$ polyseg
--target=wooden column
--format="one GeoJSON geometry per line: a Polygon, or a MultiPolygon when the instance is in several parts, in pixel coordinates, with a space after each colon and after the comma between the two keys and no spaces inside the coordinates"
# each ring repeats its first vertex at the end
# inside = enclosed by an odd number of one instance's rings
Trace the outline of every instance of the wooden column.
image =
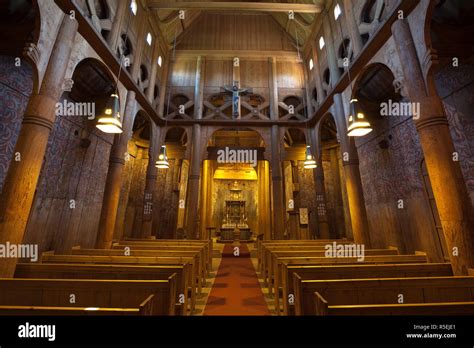
{"type": "Polygon", "coordinates": [[[335,108],[336,112],[335,116],[335,120],[341,145],[341,153],[343,160],[344,171],[346,183],[348,202],[354,241],[359,244],[364,244],[366,248],[370,248],[370,240],[366,208],[359,167],[359,161],[357,149],[353,137],[347,137],[347,126],[341,94],[334,94],[334,100],[335,108]]]}
{"type": "Polygon", "coordinates": [[[330,71],[331,77],[331,86],[334,87],[340,79],[340,73],[337,59],[336,50],[334,44],[334,39],[331,28],[330,21],[328,14],[325,14],[323,18],[323,26],[326,54],[328,62],[328,66],[330,71]]]}
{"type": "Polygon", "coordinates": [[[346,26],[349,32],[350,37],[354,53],[354,58],[362,51],[363,47],[363,42],[358,27],[353,9],[354,5],[353,4],[353,0],[344,0],[343,6],[344,10],[344,19],[346,22],[346,26]]]}
{"type": "MultiPolygon", "coordinates": [[[[65,15],[60,26],[40,89],[38,94],[33,94],[28,103],[23,120],[21,129],[14,152],[21,155],[21,161],[12,161],[5,181],[0,201],[0,242],[3,246],[8,242],[15,244],[22,243],[36,188],[47,147],[48,139],[56,118],[55,107],[62,93],[65,76],[77,32],[78,24],[75,19],[71,19],[69,15],[65,15]]],[[[13,277],[17,261],[17,258],[8,258],[0,261],[0,277],[13,277]]]]}
{"type": "Polygon", "coordinates": [[[210,239],[209,231],[207,228],[211,226],[210,213],[210,209],[212,198],[212,164],[210,160],[205,160],[202,165],[203,169],[202,181],[201,186],[201,207],[200,211],[201,215],[201,225],[200,227],[202,239],[210,239]]]}
{"type": "Polygon", "coordinates": [[[157,76],[158,66],[158,58],[160,53],[160,49],[158,40],[156,38],[153,48],[153,50],[151,62],[151,71],[150,76],[149,85],[146,96],[150,103],[151,104],[153,105],[154,97],[154,93],[157,76]]]}
{"type": "Polygon", "coordinates": [[[151,120],[151,132],[149,152],[149,159],[147,167],[145,187],[141,230],[138,232],[141,238],[149,238],[152,234],[153,210],[154,194],[156,185],[157,173],[157,169],[155,164],[159,154],[160,146],[159,142],[160,136],[160,128],[151,120]]]}
{"type": "Polygon", "coordinates": [[[115,135],[110,154],[109,165],[106,181],[96,243],[96,248],[106,249],[111,247],[113,238],[121,188],[123,168],[125,164],[125,158],[127,151],[128,141],[130,141],[136,106],[135,92],[128,90],[125,110],[125,114],[123,120],[123,133],[115,135]]]}
{"type": "Polygon", "coordinates": [[[435,88],[427,88],[409,25],[406,20],[397,20],[392,27],[392,31],[404,76],[404,80],[410,101],[420,103],[421,117],[415,121],[428,172],[447,245],[453,270],[456,275],[467,275],[467,268],[474,266],[474,247],[473,243],[474,223],[474,213],[463,177],[459,162],[452,159],[456,151],[450,134],[448,121],[445,114],[442,102],[438,96],[435,88]]]}
{"type": "MultiPolygon", "coordinates": [[[[146,43],[146,39],[145,35],[146,29],[146,24],[148,23],[147,14],[146,10],[141,10],[140,5],[137,16],[140,17],[139,28],[137,38],[137,42],[135,50],[134,60],[132,64],[131,72],[131,76],[134,82],[136,83],[140,73],[140,68],[145,45],[146,43]]],[[[159,40],[155,36],[152,41],[159,40]]]]}
{"type": "Polygon", "coordinates": [[[170,61],[170,55],[168,54],[163,60],[162,70],[160,80],[160,84],[158,112],[158,116],[162,118],[165,118],[164,111],[165,113],[164,108],[166,101],[166,91],[168,87],[168,83],[169,75],[171,68],[172,65],[170,61]]]}
{"type": "MultiPolygon", "coordinates": [[[[333,174],[334,182],[335,201],[334,202],[334,212],[337,213],[338,209],[340,209],[343,205],[342,199],[341,182],[339,167],[339,163],[338,152],[339,151],[338,147],[332,147],[329,151],[331,170],[333,174]]],[[[344,234],[344,220],[337,218],[341,215],[335,215],[336,221],[335,231],[336,235],[333,238],[342,238],[344,234]]]]}
{"type": "MultiPolygon", "coordinates": [[[[283,239],[285,228],[285,210],[283,184],[283,178],[280,154],[280,147],[281,143],[280,134],[280,130],[278,125],[272,125],[271,130],[271,164],[272,178],[273,200],[273,235],[275,239],[283,239]]],[[[275,57],[269,58],[270,68],[270,96],[271,120],[278,120],[279,116],[278,109],[278,94],[277,71],[277,62],[275,57]]]]}
{"type": "Polygon", "coordinates": [[[115,54],[121,33],[123,25],[123,21],[127,12],[125,11],[127,10],[129,1],[117,1],[117,8],[114,19],[113,18],[112,26],[107,39],[107,43],[111,49],[115,54]]]}
{"type": "Polygon", "coordinates": [[[195,119],[202,119],[203,107],[204,83],[205,62],[205,58],[201,56],[198,56],[197,61],[196,69],[195,86],[195,113],[194,115],[195,119]]]}
{"type": "Polygon", "coordinates": [[[313,154],[316,160],[317,164],[317,168],[313,170],[313,176],[315,184],[316,202],[316,211],[318,227],[319,237],[322,239],[328,239],[330,236],[328,219],[327,214],[327,204],[324,180],[324,172],[322,162],[322,151],[318,133],[316,128],[311,128],[311,135],[313,154]]]}
{"type": "Polygon", "coordinates": [[[192,140],[192,154],[190,166],[190,173],[188,179],[188,190],[187,207],[186,211],[187,215],[186,224],[188,238],[197,239],[199,238],[199,190],[201,166],[201,127],[198,123],[193,125],[192,140]]]}
{"type": "Polygon", "coordinates": [[[321,75],[321,71],[318,52],[314,42],[313,42],[311,46],[312,57],[313,61],[314,67],[312,71],[314,75],[314,78],[317,92],[318,96],[318,103],[321,104],[324,99],[325,99],[322,82],[321,75]]]}

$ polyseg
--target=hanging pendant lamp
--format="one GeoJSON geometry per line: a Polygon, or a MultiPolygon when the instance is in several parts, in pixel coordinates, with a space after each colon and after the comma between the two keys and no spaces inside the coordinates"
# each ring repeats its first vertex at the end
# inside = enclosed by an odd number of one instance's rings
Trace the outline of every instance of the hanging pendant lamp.
{"type": "Polygon", "coordinates": [[[112,94],[108,100],[105,108],[102,114],[98,119],[96,127],[105,133],[116,134],[123,132],[120,114],[120,110],[119,99],[117,94],[112,94]]]}
{"type": "Polygon", "coordinates": [[[317,164],[311,152],[311,148],[310,145],[307,145],[305,159],[304,164],[304,168],[307,169],[312,169],[317,168],[317,164]]]}
{"type": "Polygon", "coordinates": [[[363,112],[360,107],[359,103],[357,99],[352,99],[349,106],[350,108],[348,132],[348,136],[359,137],[369,134],[372,130],[371,124],[367,121],[365,116],[363,112]]]}
{"type": "Polygon", "coordinates": [[[158,155],[158,159],[156,162],[156,167],[159,169],[169,169],[169,164],[166,151],[166,145],[163,145],[160,150],[159,157],[158,155]]]}

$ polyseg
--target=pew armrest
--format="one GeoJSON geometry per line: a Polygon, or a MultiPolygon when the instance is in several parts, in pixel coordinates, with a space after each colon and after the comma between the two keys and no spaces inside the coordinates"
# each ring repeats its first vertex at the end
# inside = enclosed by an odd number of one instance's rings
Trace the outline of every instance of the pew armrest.
{"type": "Polygon", "coordinates": [[[315,291],[314,296],[315,316],[327,316],[328,314],[328,302],[318,293],[320,292],[316,292],[315,291]]]}
{"type": "Polygon", "coordinates": [[[152,294],[149,296],[140,304],[139,309],[139,315],[146,316],[151,316],[153,313],[154,298],[155,296],[156,295],[152,294]]]}
{"type": "Polygon", "coordinates": [[[293,272],[294,293],[295,299],[294,297],[295,311],[295,315],[299,316],[303,315],[303,300],[302,295],[303,297],[302,288],[302,278],[295,272],[294,274],[293,272]]]}

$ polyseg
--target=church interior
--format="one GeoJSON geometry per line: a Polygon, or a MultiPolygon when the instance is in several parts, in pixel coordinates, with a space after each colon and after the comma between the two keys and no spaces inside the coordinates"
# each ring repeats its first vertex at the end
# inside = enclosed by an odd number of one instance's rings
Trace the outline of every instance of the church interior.
{"type": "Polygon", "coordinates": [[[474,2],[467,0],[269,0],[254,1],[144,0],[5,0],[0,6],[0,316],[325,316],[474,315],[474,2]]]}

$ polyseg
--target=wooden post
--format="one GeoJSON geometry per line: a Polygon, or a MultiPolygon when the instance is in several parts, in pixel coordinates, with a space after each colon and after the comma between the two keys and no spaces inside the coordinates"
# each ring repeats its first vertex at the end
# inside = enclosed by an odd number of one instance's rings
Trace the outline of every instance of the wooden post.
{"type": "Polygon", "coordinates": [[[160,128],[151,120],[151,132],[149,152],[149,159],[147,167],[146,177],[143,206],[142,223],[141,231],[139,231],[141,238],[149,238],[152,234],[153,210],[154,194],[156,185],[157,173],[157,169],[155,164],[159,154],[160,146],[159,142],[160,136],[160,128]]]}
{"type": "Polygon", "coordinates": [[[192,155],[190,167],[190,174],[188,180],[188,190],[187,207],[186,211],[187,215],[186,223],[187,229],[187,234],[188,238],[197,239],[199,238],[199,187],[201,171],[201,128],[199,124],[193,124],[192,141],[192,155]]]}
{"type": "MultiPolygon", "coordinates": [[[[141,8],[139,5],[139,11],[137,15],[140,17],[140,21],[137,39],[137,43],[135,51],[134,60],[132,64],[131,72],[131,76],[135,84],[140,74],[140,69],[142,61],[142,58],[144,50],[144,46],[146,42],[145,32],[146,30],[146,24],[148,23],[147,14],[146,10],[140,10],[141,8]]],[[[154,40],[158,40],[156,37],[154,40]]]]}
{"type": "Polygon", "coordinates": [[[114,19],[113,18],[112,26],[107,39],[107,42],[112,51],[115,55],[118,43],[123,25],[123,21],[126,14],[127,5],[128,1],[117,1],[117,8],[114,19]]]}
{"type": "Polygon", "coordinates": [[[313,71],[316,88],[317,92],[318,100],[317,100],[320,105],[324,99],[325,99],[322,82],[321,77],[321,71],[318,52],[316,47],[314,43],[312,43],[311,48],[312,56],[314,67],[312,71],[313,71]]]}
{"type": "Polygon", "coordinates": [[[316,211],[315,213],[317,217],[319,237],[323,239],[329,239],[330,237],[328,220],[327,215],[327,204],[324,181],[324,172],[322,162],[322,151],[320,142],[319,138],[320,134],[317,134],[317,129],[313,128],[311,130],[312,148],[314,152],[313,154],[317,162],[317,168],[313,170],[313,176],[315,184],[316,198],[316,211]]]}
{"type": "Polygon", "coordinates": [[[159,97],[158,112],[158,116],[162,118],[166,118],[167,115],[164,115],[164,108],[166,101],[166,91],[168,87],[168,86],[169,73],[171,69],[170,56],[169,53],[163,60],[162,71],[160,79],[160,90],[159,97]]]}
{"type": "Polygon", "coordinates": [[[152,105],[155,98],[154,93],[157,75],[158,67],[158,59],[160,51],[159,43],[156,39],[153,48],[153,50],[151,64],[151,70],[149,84],[146,97],[152,105]]]}
{"type": "Polygon", "coordinates": [[[341,153],[343,161],[347,192],[349,209],[354,240],[357,243],[365,245],[365,248],[370,248],[370,238],[365,201],[359,167],[359,160],[356,146],[353,138],[347,136],[347,125],[343,107],[342,96],[339,94],[334,94],[334,100],[336,113],[335,120],[341,144],[341,153]]]}
{"type": "MultiPolygon", "coordinates": [[[[271,130],[271,146],[272,156],[271,160],[272,178],[273,200],[273,230],[275,239],[283,239],[285,228],[285,215],[284,202],[283,179],[280,154],[280,130],[278,125],[272,125],[271,130]]],[[[278,120],[279,116],[278,109],[278,94],[277,71],[277,66],[276,57],[269,58],[270,68],[270,96],[271,120],[278,120]]]]}
{"type": "MultiPolygon", "coordinates": [[[[5,245],[7,241],[12,244],[20,244],[23,239],[46,150],[49,136],[56,118],[55,107],[62,93],[65,76],[77,32],[78,23],[68,15],[64,15],[51,53],[46,71],[38,94],[34,94],[30,97],[23,120],[21,130],[14,150],[21,155],[21,161],[12,161],[4,185],[0,201],[0,244],[5,245]]],[[[16,257],[0,261],[0,277],[13,277],[17,261],[16,257]]]]}
{"type": "Polygon", "coordinates": [[[363,43],[355,17],[353,9],[354,5],[352,0],[344,0],[343,6],[344,10],[344,17],[346,22],[346,26],[350,36],[354,53],[354,57],[360,54],[363,48],[363,43]]]}
{"type": "Polygon", "coordinates": [[[442,103],[434,88],[430,88],[426,85],[409,25],[407,20],[396,20],[392,27],[393,37],[400,60],[409,99],[413,103],[420,103],[421,116],[414,121],[417,129],[435,199],[444,233],[453,270],[456,275],[467,275],[467,269],[474,265],[474,248],[472,234],[474,230],[474,213],[463,177],[459,162],[454,160],[453,156],[456,151],[450,134],[448,121],[446,117],[442,103]]]}
{"type": "Polygon", "coordinates": [[[96,242],[96,248],[106,249],[111,247],[113,238],[121,188],[123,168],[125,164],[125,158],[127,154],[127,146],[131,136],[132,129],[136,107],[135,91],[128,91],[125,112],[125,116],[123,119],[123,133],[115,135],[110,154],[109,165],[105,187],[97,237],[96,242]]]}

